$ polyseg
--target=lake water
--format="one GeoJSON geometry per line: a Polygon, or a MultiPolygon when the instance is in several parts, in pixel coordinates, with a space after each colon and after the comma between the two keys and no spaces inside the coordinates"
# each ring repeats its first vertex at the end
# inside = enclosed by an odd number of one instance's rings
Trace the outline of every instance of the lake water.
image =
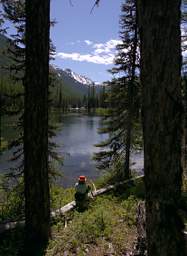
{"type": "MultiPolygon", "coordinates": [[[[100,150],[96,147],[94,145],[106,139],[106,135],[102,134],[98,134],[98,128],[101,127],[101,117],[97,116],[85,115],[78,113],[64,114],[57,111],[52,113],[51,119],[51,123],[55,124],[57,128],[56,131],[56,136],[53,137],[53,141],[55,142],[57,146],[56,150],[58,154],[64,158],[63,165],[58,163],[56,167],[57,167],[60,173],[62,173],[61,184],[65,187],[72,186],[76,180],[79,175],[85,175],[93,180],[102,175],[101,171],[96,169],[95,164],[92,158],[94,153],[100,150]]],[[[16,137],[18,133],[14,126],[14,121],[6,118],[2,121],[2,135],[6,141],[16,137]]],[[[0,172],[3,173],[8,172],[6,171],[16,163],[8,161],[12,155],[12,151],[4,151],[0,157],[0,172]]],[[[132,160],[131,162],[136,162],[132,169],[138,169],[136,170],[141,171],[143,167],[143,156],[141,152],[139,153],[133,153],[132,160]]]]}

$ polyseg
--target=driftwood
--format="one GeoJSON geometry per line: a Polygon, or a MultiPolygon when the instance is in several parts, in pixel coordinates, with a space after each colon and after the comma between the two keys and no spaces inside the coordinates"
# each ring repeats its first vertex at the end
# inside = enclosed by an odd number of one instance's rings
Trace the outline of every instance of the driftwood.
{"type": "MultiPolygon", "coordinates": [[[[113,185],[109,185],[103,188],[97,190],[91,193],[89,193],[89,197],[95,197],[101,195],[118,187],[121,185],[124,185],[142,178],[145,176],[143,175],[121,182],[117,183],[113,185]]],[[[63,215],[68,212],[74,209],[76,205],[75,201],[73,201],[58,209],[56,210],[51,212],[51,218],[54,218],[58,216],[63,215]]],[[[25,225],[25,221],[23,220],[20,221],[4,223],[0,224],[0,234],[6,231],[17,228],[18,227],[22,227],[25,225]]]]}

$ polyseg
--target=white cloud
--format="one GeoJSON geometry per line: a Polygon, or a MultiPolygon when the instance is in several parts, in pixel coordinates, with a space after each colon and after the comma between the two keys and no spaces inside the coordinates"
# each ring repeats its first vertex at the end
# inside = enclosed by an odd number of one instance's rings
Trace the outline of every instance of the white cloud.
{"type": "Polygon", "coordinates": [[[114,55],[115,54],[102,55],[102,56],[90,54],[71,53],[66,53],[60,52],[62,53],[57,53],[56,57],[58,57],[64,59],[70,59],[75,61],[84,62],[88,62],[97,64],[101,64],[108,65],[113,63],[114,55]]]}
{"type": "Polygon", "coordinates": [[[110,40],[105,43],[98,43],[93,45],[93,48],[95,48],[95,51],[93,51],[97,54],[98,52],[98,54],[103,53],[109,53],[114,50],[115,50],[116,46],[121,43],[121,40],[118,40],[112,39],[110,40]]]}
{"type": "Polygon", "coordinates": [[[68,53],[62,52],[56,54],[56,57],[64,59],[70,59],[74,61],[86,62],[98,64],[108,65],[113,64],[114,56],[115,58],[115,53],[116,45],[121,43],[121,41],[119,40],[112,39],[104,43],[93,43],[92,41],[88,40],[84,40],[84,44],[85,43],[92,48],[91,53],[85,54],[81,54],[77,52],[68,53]]]}
{"type": "Polygon", "coordinates": [[[76,40],[78,41],[75,41],[67,43],[69,45],[74,45],[82,43],[81,42],[81,40],[76,40]]]}
{"type": "Polygon", "coordinates": [[[92,41],[88,40],[84,40],[84,42],[88,45],[92,45],[94,43],[92,41]]]}

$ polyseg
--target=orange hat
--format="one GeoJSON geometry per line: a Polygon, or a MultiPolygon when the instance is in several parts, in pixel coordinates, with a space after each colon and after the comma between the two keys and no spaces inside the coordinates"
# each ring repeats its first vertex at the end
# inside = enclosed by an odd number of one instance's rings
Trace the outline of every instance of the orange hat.
{"type": "Polygon", "coordinates": [[[79,176],[79,181],[86,181],[86,177],[84,176],[79,176]]]}

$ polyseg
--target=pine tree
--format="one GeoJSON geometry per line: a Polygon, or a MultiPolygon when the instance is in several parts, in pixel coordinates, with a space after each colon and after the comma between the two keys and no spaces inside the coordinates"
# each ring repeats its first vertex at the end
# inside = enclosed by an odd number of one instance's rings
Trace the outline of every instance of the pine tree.
{"type": "Polygon", "coordinates": [[[19,134],[18,138],[13,139],[9,144],[9,149],[13,147],[13,155],[11,159],[12,161],[20,159],[20,164],[14,168],[11,168],[7,175],[8,179],[10,177],[20,176],[23,172],[23,163],[22,158],[23,152],[22,143],[23,137],[22,133],[23,119],[23,102],[24,90],[23,86],[24,70],[24,59],[25,53],[24,48],[19,46],[24,44],[24,27],[25,23],[24,6],[24,1],[22,0],[17,1],[9,0],[1,0],[2,10],[2,16],[4,20],[7,20],[15,26],[15,33],[11,37],[8,44],[8,48],[5,54],[10,60],[8,65],[4,65],[0,68],[4,71],[4,81],[8,81],[10,90],[10,92],[3,95],[5,99],[4,114],[9,115],[19,115],[19,119],[17,122],[17,129],[19,129],[19,134]]]}
{"type": "Polygon", "coordinates": [[[183,118],[183,127],[182,146],[182,164],[183,170],[185,177],[187,174],[187,60],[185,52],[187,49],[187,27],[186,29],[187,21],[187,1],[185,0],[183,0],[182,2],[181,11],[182,9],[181,26],[182,30],[181,41],[182,50],[183,54],[182,55],[183,59],[182,78],[182,84],[183,94],[182,92],[183,98],[184,113],[183,118]]]}
{"type": "MultiPolygon", "coordinates": [[[[16,1],[12,0],[2,0],[3,13],[2,14],[3,18],[9,21],[15,29],[15,33],[11,35],[10,44],[7,54],[10,59],[10,65],[6,68],[10,73],[11,82],[12,86],[12,90],[18,84],[22,86],[22,91],[13,95],[4,95],[11,100],[16,100],[22,103],[24,95],[24,88],[25,66],[25,5],[25,0],[20,0],[16,1]]],[[[19,114],[20,116],[19,120],[17,125],[20,131],[20,136],[12,141],[9,146],[9,148],[15,147],[19,146],[18,150],[14,151],[14,157],[12,157],[12,160],[19,158],[24,154],[23,150],[20,155],[20,148],[22,144],[23,140],[23,104],[19,104],[20,107],[10,111],[6,111],[6,114],[19,114]]],[[[56,145],[49,140],[49,161],[51,166],[51,162],[55,159],[61,161],[60,157],[55,153],[55,149],[56,145]]],[[[9,173],[8,177],[16,176],[20,176],[23,172],[23,165],[22,160],[19,166],[11,169],[9,173]]],[[[55,48],[51,40],[50,41],[50,59],[54,59],[55,48]]],[[[49,131],[49,138],[55,135],[55,128],[50,124],[49,131]]],[[[50,75],[50,87],[54,86],[53,85],[53,77],[54,75],[51,70],[50,75]]],[[[55,21],[50,21],[50,26],[55,26],[55,21]]],[[[49,102],[49,109],[51,104],[51,99],[49,102]]],[[[50,169],[52,174],[51,168],[50,169]]]]}
{"type": "Polygon", "coordinates": [[[27,246],[32,245],[42,244],[48,240],[50,232],[50,208],[49,191],[48,168],[48,96],[49,74],[49,33],[50,21],[49,17],[50,13],[50,1],[42,0],[40,1],[36,0],[28,1],[26,3],[26,62],[25,85],[25,101],[24,124],[24,170],[25,192],[25,214],[26,228],[27,246]]]}
{"type": "Polygon", "coordinates": [[[6,32],[6,28],[3,27],[5,26],[3,26],[5,21],[4,20],[3,13],[1,9],[0,11],[0,34],[5,34],[6,32]]]}
{"type": "Polygon", "coordinates": [[[108,107],[107,106],[106,101],[106,89],[105,91],[106,87],[106,86],[103,85],[101,88],[101,90],[99,94],[98,101],[98,103],[99,107],[104,108],[108,107]]]}
{"type": "Polygon", "coordinates": [[[15,28],[15,33],[11,35],[10,41],[11,43],[9,48],[8,49],[9,58],[11,59],[11,64],[8,68],[9,71],[10,69],[11,74],[11,78],[15,81],[22,81],[24,77],[25,52],[24,46],[25,44],[25,0],[20,0],[16,1],[12,0],[2,0],[3,15],[5,19],[9,21],[15,28]],[[10,46],[13,45],[12,47],[10,46]]]}
{"type": "Polygon", "coordinates": [[[120,22],[122,30],[121,35],[122,43],[117,46],[118,52],[116,58],[115,63],[117,67],[114,71],[126,73],[125,75],[125,81],[127,84],[127,112],[126,125],[125,148],[125,158],[124,169],[125,177],[128,178],[130,177],[130,171],[129,167],[130,159],[130,153],[132,138],[132,128],[134,112],[135,94],[135,86],[136,74],[138,62],[138,55],[137,51],[138,47],[138,39],[137,20],[136,1],[131,0],[127,0],[123,6],[122,4],[122,13],[120,22]]]}
{"type": "Polygon", "coordinates": [[[187,74],[185,68],[184,66],[184,68],[182,81],[183,95],[183,128],[182,145],[182,162],[183,172],[186,177],[187,173],[187,74]]]}
{"type": "Polygon", "coordinates": [[[100,146],[110,146],[110,153],[104,154],[104,151],[96,155],[96,159],[102,162],[102,158],[105,158],[101,166],[103,167],[103,163],[108,164],[115,162],[119,159],[123,161],[123,178],[130,178],[130,170],[129,165],[130,155],[133,133],[133,124],[137,118],[136,112],[139,110],[139,105],[137,100],[138,94],[138,84],[137,73],[139,56],[138,58],[138,33],[137,29],[136,6],[136,1],[127,0],[122,6],[122,14],[120,20],[121,32],[120,30],[121,43],[117,47],[117,53],[115,59],[115,66],[110,72],[114,74],[118,74],[118,78],[115,78],[109,85],[111,88],[108,99],[111,103],[110,115],[105,119],[105,127],[100,132],[109,132],[109,140],[102,144],[97,145],[100,146]]]}
{"type": "Polygon", "coordinates": [[[148,255],[153,256],[170,256],[175,255],[182,256],[186,255],[184,245],[183,224],[178,212],[179,204],[181,197],[182,172],[181,165],[181,140],[182,120],[181,115],[182,111],[181,90],[181,49],[180,26],[180,12],[181,0],[175,0],[171,1],[167,0],[148,0],[138,0],[138,6],[139,24],[141,44],[141,77],[143,100],[143,123],[144,145],[144,164],[146,195],[146,220],[148,255]]]}

